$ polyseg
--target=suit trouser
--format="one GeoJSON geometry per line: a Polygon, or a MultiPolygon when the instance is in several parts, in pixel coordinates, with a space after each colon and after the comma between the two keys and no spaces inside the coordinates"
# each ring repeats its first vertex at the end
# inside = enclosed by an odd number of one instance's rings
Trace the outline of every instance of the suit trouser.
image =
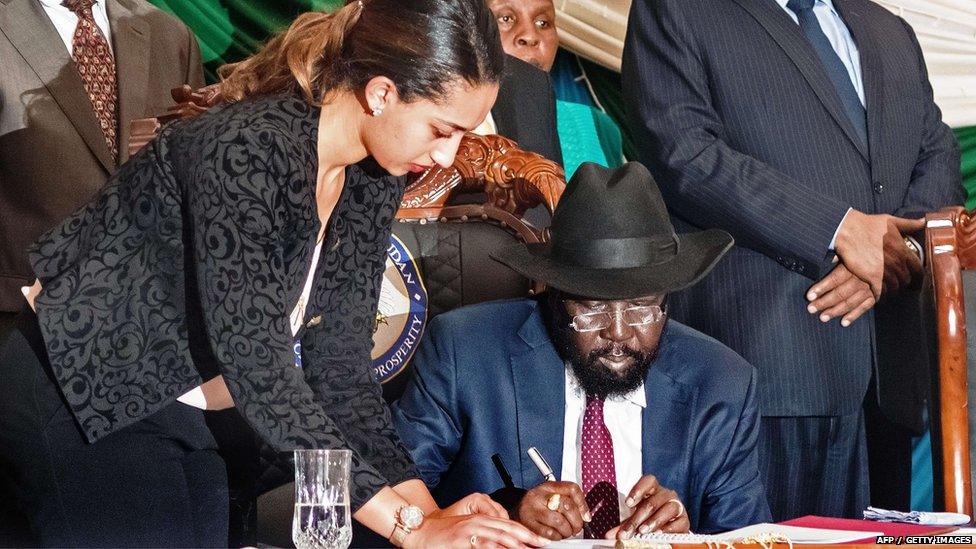
{"type": "Polygon", "coordinates": [[[861,512],[869,505],[868,461],[863,410],[850,415],[817,417],[761,417],[759,453],[760,468],[774,522],[806,515],[815,515],[850,518],[862,518],[861,512]]]}
{"type": "Polygon", "coordinates": [[[18,318],[15,328],[0,338],[0,468],[7,474],[0,478],[2,494],[13,499],[26,514],[36,543],[47,546],[93,547],[98,546],[174,546],[187,547],[226,546],[227,533],[227,484],[225,466],[216,451],[216,445],[204,421],[202,411],[177,402],[89,445],[69,410],[51,372],[34,315],[25,314],[18,318]]]}

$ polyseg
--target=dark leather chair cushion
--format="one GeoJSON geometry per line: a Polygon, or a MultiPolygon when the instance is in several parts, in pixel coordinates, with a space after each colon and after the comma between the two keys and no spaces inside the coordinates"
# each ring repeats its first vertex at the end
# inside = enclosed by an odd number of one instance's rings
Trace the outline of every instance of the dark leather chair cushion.
{"type": "MultiPolygon", "coordinates": [[[[528,296],[531,285],[530,281],[490,257],[490,252],[498,248],[518,244],[518,240],[510,230],[491,223],[478,221],[434,223],[425,224],[400,222],[394,226],[393,233],[412,254],[428,294],[428,322],[438,314],[463,306],[493,300],[528,296]]],[[[409,363],[401,372],[384,384],[384,398],[391,403],[400,397],[410,376],[409,363]]]]}

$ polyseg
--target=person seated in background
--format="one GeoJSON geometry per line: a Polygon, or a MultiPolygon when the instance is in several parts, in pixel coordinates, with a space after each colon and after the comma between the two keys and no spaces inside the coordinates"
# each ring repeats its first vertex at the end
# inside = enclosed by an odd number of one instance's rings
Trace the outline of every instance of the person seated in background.
{"type": "Polygon", "coordinates": [[[545,282],[551,289],[537,298],[489,302],[443,313],[432,321],[413,361],[413,375],[402,398],[392,408],[395,425],[431,492],[442,505],[474,492],[490,493],[509,507],[513,518],[548,539],[563,539],[585,531],[585,536],[627,539],[639,532],[717,532],[769,520],[770,515],[758,469],[756,371],[739,356],[717,341],[666,318],[667,295],[702,280],[732,245],[732,238],[720,229],[676,236],[658,188],[646,168],[634,162],[612,170],[585,162],[570,181],[553,216],[551,243],[520,245],[493,253],[493,257],[529,278],[545,282]],[[525,451],[536,446],[562,481],[546,480],[525,451]]]}
{"type": "MultiPolygon", "coordinates": [[[[622,140],[621,132],[612,118],[602,111],[589,105],[569,101],[555,100],[556,117],[562,161],[567,177],[571,177],[581,163],[589,161],[609,167],[617,167],[623,163],[622,140]]],[[[507,53],[548,73],[552,70],[558,49],[555,10],[552,0],[487,0],[488,7],[496,17],[502,39],[503,48],[507,53]]],[[[498,101],[505,95],[504,83],[498,101]]]]}
{"type": "Polygon", "coordinates": [[[505,71],[501,80],[497,98],[484,122],[473,131],[480,135],[496,134],[516,141],[521,149],[539,154],[561,165],[563,160],[557,126],[556,102],[552,85],[547,73],[528,63],[511,55],[505,57],[505,71]]]}

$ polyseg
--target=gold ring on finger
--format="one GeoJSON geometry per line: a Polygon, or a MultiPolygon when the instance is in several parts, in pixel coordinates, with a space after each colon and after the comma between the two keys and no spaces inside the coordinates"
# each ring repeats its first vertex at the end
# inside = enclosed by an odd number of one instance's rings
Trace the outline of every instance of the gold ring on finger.
{"type": "Polygon", "coordinates": [[[547,508],[552,511],[558,511],[560,504],[560,493],[552,493],[547,500],[547,508]]]}
{"type": "Polygon", "coordinates": [[[475,546],[478,541],[478,536],[476,535],[472,535],[470,538],[470,544],[473,548],[475,546]]]}
{"type": "Polygon", "coordinates": [[[672,502],[678,505],[679,509],[679,510],[678,514],[674,517],[675,519],[681,517],[685,512],[685,508],[682,502],[675,498],[671,498],[673,499],[669,499],[666,503],[670,503],[672,502]]]}

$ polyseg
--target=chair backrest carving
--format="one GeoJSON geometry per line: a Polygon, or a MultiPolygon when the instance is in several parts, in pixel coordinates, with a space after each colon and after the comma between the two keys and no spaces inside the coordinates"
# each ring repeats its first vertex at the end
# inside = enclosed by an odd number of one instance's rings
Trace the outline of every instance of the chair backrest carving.
{"type": "Polygon", "coordinates": [[[972,472],[971,466],[972,452],[970,444],[969,369],[975,367],[968,355],[973,351],[967,345],[967,293],[964,286],[965,271],[976,269],[976,217],[960,207],[953,207],[926,216],[926,256],[928,260],[926,288],[935,316],[935,337],[937,368],[933,373],[933,460],[936,472],[936,485],[941,484],[946,510],[973,515],[972,472]]]}

